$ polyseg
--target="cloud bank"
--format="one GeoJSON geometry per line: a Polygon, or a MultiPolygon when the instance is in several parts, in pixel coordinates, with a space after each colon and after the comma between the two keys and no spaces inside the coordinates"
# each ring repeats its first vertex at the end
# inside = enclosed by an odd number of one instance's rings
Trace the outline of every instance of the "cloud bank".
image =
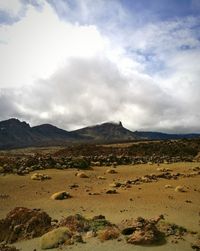
{"type": "MultiPolygon", "coordinates": [[[[199,17],[189,14],[163,19],[152,13],[143,13],[147,21],[142,21],[138,14],[133,17],[130,13],[130,6],[123,6],[121,1],[109,1],[109,6],[106,6],[105,1],[35,1],[16,1],[14,5],[0,6],[0,10],[14,17],[12,23],[8,20],[2,19],[0,30],[0,57],[0,120],[15,117],[29,122],[33,125],[44,123],[51,123],[62,128],[69,130],[106,121],[121,120],[125,126],[133,130],[157,130],[167,132],[200,132],[200,116],[198,110],[200,103],[199,95],[200,91],[200,66],[199,62],[200,54],[200,33],[198,28],[200,24],[199,17]],[[18,10],[14,7],[18,5],[18,10]]],[[[196,3],[191,1],[191,10],[196,3]]],[[[132,5],[133,11],[137,12],[136,7],[132,5]]]]}

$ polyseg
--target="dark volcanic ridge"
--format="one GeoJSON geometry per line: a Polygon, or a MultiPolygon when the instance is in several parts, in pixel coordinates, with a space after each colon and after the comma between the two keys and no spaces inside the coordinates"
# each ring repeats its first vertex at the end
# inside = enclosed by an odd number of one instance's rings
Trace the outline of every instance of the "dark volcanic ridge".
{"type": "Polygon", "coordinates": [[[116,123],[109,122],[93,126],[83,128],[73,131],[67,131],[59,128],[50,124],[44,124],[37,126],[32,127],[27,123],[14,118],[6,120],[0,122],[0,149],[7,149],[27,147],[36,146],[49,146],[64,145],[74,143],[105,143],[122,142],[126,142],[138,140],[165,140],[172,139],[193,138],[200,137],[200,134],[168,134],[157,132],[143,132],[137,131],[133,132],[123,127],[122,122],[116,123]]]}

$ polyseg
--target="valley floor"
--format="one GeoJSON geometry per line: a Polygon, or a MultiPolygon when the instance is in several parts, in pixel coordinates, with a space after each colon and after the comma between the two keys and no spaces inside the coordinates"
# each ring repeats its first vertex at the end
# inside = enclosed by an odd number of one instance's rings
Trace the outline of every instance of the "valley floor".
{"type": "MultiPolygon", "coordinates": [[[[39,171],[37,172],[48,174],[52,179],[41,181],[31,180],[31,173],[24,176],[20,176],[12,174],[8,174],[4,176],[0,176],[0,218],[5,218],[6,214],[15,207],[40,208],[49,214],[52,218],[59,219],[70,215],[79,213],[86,217],[91,217],[102,214],[110,221],[117,224],[125,219],[136,218],[139,216],[146,218],[151,218],[161,214],[165,217],[166,221],[180,225],[190,230],[199,231],[200,217],[200,175],[192,177],[181,177],[176,180],[159,179],[158,181],[150,183],[144,183],[137,185],[132,185],[128,188],[124,187],[115,188],[118,194],[106,194],[110,184],[116,181],[122,182],[153,173],[158,174],[157,165],[152,165],[145,164],[141,165],[116,166],[117,174],[112,174],[106,173],[107,167],[95,167],[91,170],[85,171],[89,178],[80,178],[75,175],[77,171],[76,169],[58,170],[52,169],[39,171]],[[72,198],[64,200],[53,200],[49,198],[53,193],[64,190],[72,194],[72,198]],[[175,192],[175,187],[179,185],[183,186],[186,192],[175,192]],[[78,184],[77,188],[69,189],[72,184],[78,184]],[[96,177],[103,176],[106,180],[101,180],[96,177]],[[165,185],[171,185],[171,188],[166,188],[165,185]]],[[[113,240],[102,243],[95,238],[88,240],[86,244],[82,244],[67,246],[63,250],[113,250],[136,250],[151,250],[165,251],[172,250],[178,250],[182,251],[191,250],[190,241],[180,241],[176,244],[169,242],[161,246],[147,247],[135,246],[122,241],[113,240]]],[[[158,168],[166,168],[171,170],[170,173],[178,173],[189,174],[193,173],[193,168],[200,165],[199,163],[192,162],[188,163],[162,164],[158,168]]],[[[15,246],[19,248],[23,251],[34,250],[40,251],[39,240],[37,237],[36,239],[15,243],[15,246]]]]}

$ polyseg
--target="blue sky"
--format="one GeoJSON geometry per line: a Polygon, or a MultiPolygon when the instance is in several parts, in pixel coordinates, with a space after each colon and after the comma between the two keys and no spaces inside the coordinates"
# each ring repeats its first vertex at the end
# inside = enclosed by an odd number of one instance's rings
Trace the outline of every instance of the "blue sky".
{"type": "Polygon", "coordinates": [[[0,102],[0,120],[12,117],[17,117],[32,124],[51,123],[66,129],[71,129],[112,120],[121,120],[125,126],[133,130],[157,130],[167,132],[200,132],[200,116],[198,110],[200,103],[199,97],[200,89],[200,66],[199,62],[200,54],[200,0],[194,0],[61,0],[8,0],[0,2],[0,102]]]}

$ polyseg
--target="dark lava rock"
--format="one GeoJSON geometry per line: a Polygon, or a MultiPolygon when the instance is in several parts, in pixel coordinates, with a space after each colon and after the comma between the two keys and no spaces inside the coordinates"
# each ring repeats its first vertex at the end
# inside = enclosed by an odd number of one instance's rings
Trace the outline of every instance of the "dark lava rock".
{"type": "Polygon", "coordinates": [[[98,215],[96,216],[95,216],[91,219],[94,220],[105,220],[105,216],[103,215],[98,215]]]}
{"type": "Polygon", "coordinates": [[[110,189],[106,191],[106,194],[117,194],[117,191],[115,190],[110,189]]]}

